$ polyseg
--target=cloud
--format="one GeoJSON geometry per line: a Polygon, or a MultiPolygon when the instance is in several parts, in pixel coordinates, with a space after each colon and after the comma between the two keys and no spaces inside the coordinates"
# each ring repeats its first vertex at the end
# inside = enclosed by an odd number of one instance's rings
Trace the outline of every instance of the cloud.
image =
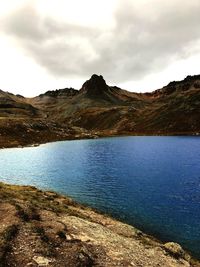
{"type": "Polygon", "coordinates": [[[199,0],[192,0],[185,2],[178,0],[170,0],[166,1],[158,0],[143,0],[139,1],[125,0],[117,0],[117,5],[113,13],[114,25],[107,27],[81,26],[78,22],[73,24],[66,21],[62,21],[53,16],[44,16],[35,8],[34,4],[25,6],[13,12],[4,19],[3,28],[4,33],[14,38],[20,48],[30,55],[38,64],[57,77],[84,77],[89,76],[93,73],[101,73],[109,80],[117,83],[126,82],[134,79],[136,80],[147,75],[165,68],[172,62],[180,59],[189,57],[200,38],[200,34],[199,30],[200,20],[199,12],[200,8],[200,4],[199,0]]]}

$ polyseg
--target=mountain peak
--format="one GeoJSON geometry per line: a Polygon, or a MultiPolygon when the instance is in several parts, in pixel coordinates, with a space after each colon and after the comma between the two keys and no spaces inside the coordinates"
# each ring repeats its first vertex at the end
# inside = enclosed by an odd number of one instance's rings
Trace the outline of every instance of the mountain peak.
{"type": "Polygon", "coordinates": [[[108,86],[105,81],[102,75],[93,74],[90,79],[86,81],[83,85],[81,89],[82,92],[86,92],[88,96],[98,96],[103,94],[103,92],[108,91],[108,86]]]}
{"type": "Polygon", "coordinates": [[[104,80],[103,76],[101,75],[93,74],[90,79],[91,80],[104,80]]]}

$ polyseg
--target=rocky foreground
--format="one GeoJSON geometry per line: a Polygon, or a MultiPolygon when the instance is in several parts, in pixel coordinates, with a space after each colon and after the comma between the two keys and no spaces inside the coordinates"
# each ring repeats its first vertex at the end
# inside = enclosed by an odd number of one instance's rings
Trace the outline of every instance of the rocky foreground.
{"type": "Polygon", "coordinates": [[[33,187],[29,186],[17,186],[0,183],[0,267],[19,266],[56,266],[60,267],[65,266],[69,267],[94,266],[108,267],[121,266],[139,266],[143,267],[148,266],[175,266],[200,266],[200,263],[191,258],[178,244],[172,243],[163,244],[131,226],[122,223],[76,203],[71,199],[57,194],[53,192],[44,192],[33,187]]]}

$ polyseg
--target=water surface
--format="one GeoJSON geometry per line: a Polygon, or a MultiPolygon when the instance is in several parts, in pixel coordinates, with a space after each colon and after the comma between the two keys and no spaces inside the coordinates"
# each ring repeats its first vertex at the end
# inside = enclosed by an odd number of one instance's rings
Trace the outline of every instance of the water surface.
{"type": "Polygon", "coordinates": [[[196,137],[119,137],[94,140],[69,141],[52,143],[30,148],[0,150],[0,180],[9,183],[33,185],[43,189],[49,189],[72,196],[76,200],[108,213],[151,234],[155,235],[163,240],[178,242],[198,256],[200,255],[200,138],[196,137]]]}

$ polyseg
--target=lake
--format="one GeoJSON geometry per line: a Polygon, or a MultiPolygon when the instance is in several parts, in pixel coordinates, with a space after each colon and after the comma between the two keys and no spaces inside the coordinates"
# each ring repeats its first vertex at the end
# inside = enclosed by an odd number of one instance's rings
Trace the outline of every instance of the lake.
{"type": "Polygon", "coordinates": [[[65,141],[46,144],[36,147],[8,149],[0,150],[0,180],[7,183],[34,185],[42,189],[50,189],[71,196],[76,200],[107,213],[123,221],[133,225],[146,232],[154,235],[165,241],[172,241],[180,243],[183,247],[189,250],[196,256],[200,256],[200,137],[118,137],[116,138],[106,138],[94,140],[65,141]]]}

